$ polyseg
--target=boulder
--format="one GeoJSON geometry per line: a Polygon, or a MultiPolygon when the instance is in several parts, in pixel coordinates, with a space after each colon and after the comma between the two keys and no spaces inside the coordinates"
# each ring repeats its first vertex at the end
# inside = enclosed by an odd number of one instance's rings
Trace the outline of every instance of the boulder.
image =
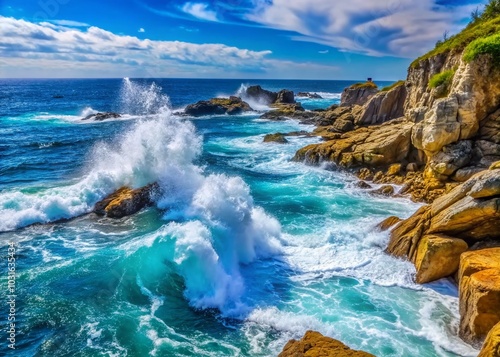
{"type": "Polygon", "coordinates": [[[363,189],[370,189],[373,187],[364,181],[359,181],[356,183],[356,187],[363,189]]]}
{"type": "Polygon", "coordinates": [[[460,282],[460,336],[469,343],[479,345],[486,336],[495,325],[500,322],[500,269],[488,269],[474,273],[466,280],[460,282]]]}
{"type": "Polygon", "coordinates": [[[351,131],[355,129],[353,122],[349,120],[340,119],[335,121],[335,122],[329,130],[330,131],[334,132],[343,133],[351,131]]]}
{"type": "Polygon", "coordinates": [[[395,190],[393,186],[389,185],[384,185],[377,189],[372,191],[370,191],[370,193],[378,195],[387,196],[392,196],[395,194],[395,190]]]}
{"type": "Polygon", "coordinates": [[[121,115],[117,113],[113,112],[102,112],[104,113],[98,112],[100,113],[91,114],[80,120],[89,120],[91,119],[97,121],[101,121],[109,119],[116,119],[121,117],[121,115]]]}
{"type": "Polygon", "coordinates": [[[473,143],[469,140],[463,140],[453,144],[448,145],[442,148],[440,152],[433,156],[429,162],[428,166],[439,175],[451,176],[460,169],[465,167],[471,162],[473,154],[473,143]]]}
{"type": "Polygon", "coordinates": [[[264,143],[274,142],[277,143],[284,144],[288,143],[288,141],[282,133],[278,133],[274,134],[266,134],[263,140],[264,143]]]}
{"type": "Polygon", "coordinates": [[[442,235],[427,235],[422,237],[418,245],[417,253],[415,262],[416,272],[416,282],[421,284],[430,282],[453,274],[458,270],[460,262],[460,255],[468,249],[468,244],[463,240],[442,235]]]}
{"type": "Polygon", "coordinates": [[[478,357],[500,357],[500,322],[492,328],[488,334],[478,357]]]}
{"type": "Polygon", "coordinates": [[[394,216],[391,216],[386,219],[378,224],[378,225],[375,227],[381,231],[386,231],[397,224],[403,220],[398,217],[394,216]]]}
{"type": "Polygon", "coordinates": [[[337,340],[324,336],[318,332],[312,331],[307,331],[301,340],[290,340],[284,347],[282,352],[277,357],[346,357],[374,357],[374,355],[361,351],[353,350],[344,344],[337,340]]]}
{"type": "Polygon", "coordinates": [[[185,114],[196,117],[202,116],[213,115],[221,115],[225,114],[232,115],[236,115],[253,110],[248,104],[237,97],[232,96],[229,98],[214,98],[207,101],[200,101],[194,104],[188,105],[185,109],[185,114]]]}
{"type": "Polygon", "coordinates": [[[94,208],[94,212],[99,215],[111,218],[120,218],[134,214],[153,203],[152,197],[159,188],[159,186],[155,183],[136,189],[132,189],[128,187],[123,187],[119,189],[99,202],[97,202],[94,208]]]}
{"type": "Polygon", "coordinates": [[[408,219],[400,223],[391,233],[391,238],[388,248],[388,252],[396,256],[405,257],[415,263],[418,244],[422,237],[428,234],[444,234],[451,237],[463,239],[471,243],[487,239],[500,240],[500,170],[486,170],[474,176],[464,183],[454,188],[448,193],[434,201],[432,205],[424,206],[408,219]]]}

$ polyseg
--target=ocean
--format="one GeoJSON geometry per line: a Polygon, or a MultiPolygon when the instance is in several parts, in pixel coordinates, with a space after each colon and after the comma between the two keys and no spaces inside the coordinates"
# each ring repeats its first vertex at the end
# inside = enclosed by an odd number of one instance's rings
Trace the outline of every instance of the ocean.
{"type": "MultiPolygon", "coordinates": [[[[320,93],[324,99],[299,98],[306,109],[322,109],[339,102],[342,89],[353,82],[321,81],[148,79],[0,80],[0,242],[2,294],[0,356],[276,356],[290,338],[299,338],[310,328],[378,356],[475,356],[479,352],[458,339],[458,302],[456,288],[448,279],[424,286],[413,283],[413,265],[384,254],[389,234],[377,232],[375,225],[392,214],[406,219],[420,206],[407,199],[377,197],[357,188],[355,177],[334,167],[313,167],[290,161],[296,150],[308,144],[319,142],[319,138],[289,137],[289,144],[263,143],[264,134],[315,129],[293,120],[277,122],[260,119],[257,111],[238,116],[186,117],[176,114],[188,104],[213,97],[237,94],[245,85],[258,84],[269,90],[287,89],[320,93]],[[123,185],[138,187],[158,181],[164,193],[153,206],[130,217],[114,220],[89,214],[95,203],[123,185]],[[124,114],[122,118],[97,122],[80,120],[86,115],[97,112],[114,111],[124,114]],[[14,285],[8,285],[9,276],[9,247],[15,249],[14,285]],[[14,320],[9,321],[9,301],[14,300],[14,320]],[[8,340],[10,323],[14,322],[14,344],[8,340]]],[[[267,109],[252,102],[254,109],[267,109]]]]}

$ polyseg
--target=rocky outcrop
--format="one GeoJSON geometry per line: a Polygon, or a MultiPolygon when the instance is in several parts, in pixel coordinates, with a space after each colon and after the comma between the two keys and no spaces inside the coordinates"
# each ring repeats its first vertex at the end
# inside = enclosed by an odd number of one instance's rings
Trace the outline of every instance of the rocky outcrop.
{"type": "Polygon", "coordinates": [[[109,119],[116,119],[121,117],[121,115],[117,113],[113,112],[102,112],[104,113],[98,112],[100,113],[91,114],[80,120],[88,120],[101,121],[109,119]]]}
{"type": "Polygon", "coordinates": [[[314,99],[322,99],[324,98],[320,95],[316,93],[304,92],[299,92],[298,94],[297,92],[297,97],[307,98],[314,99]]]}
{"type": "Polygon", "coordinates": [[[282,352],[277,357],[330,357],[374,357],[374,355],[361,351],[353,350],[344,344],[337,340],[324,336],[318,332],[312,331],[307,331],[303,338],[300,340],[290,340],[285,346],[282,352]]]}
{"type": "Polygon", "coordinates": [[[480,353],[477,357],[500,357],[500,322],[491,329],[487,336],[480,353]]]}
{"type": "Polygon", "coordinates": [[[278,92],[274,92],[263,89],[261,86],[257,85],[248,87],[242,95],[243,99],[250,99],[257,102],[268,105],[275,104],[292,104],[296,103],[295,100],[294,92],[289,90],[284,89],[278,92]]]}
{"type": "Polygon", "coordinates": [[[462,254],[460,261],[460,268],[458,273],[460,301],[460,334],[463,339],[472,344],[479,345],[494,325],[500,322],[500,248],[491,248],[487,249],[475,250],[462,254]]]}
{"type": "Polygon", "coordinates": [[[188,105],[185,109],[185,114],[196,117],[210,115],[222,115],[226,114],[231,115],[236,115],[253,110],[249,105],[249,104],[241,100],[239,97],[232,96],[229,98],[214,98],[207,101],[200,101],[194,104],[188,105]]]}
{"type": "Polygon", "coordinates": [[[268,134],[264,136],[263,142],[266,143],[274,142],[275,143],[284,144],[288,143],[288,140],[286,139],[284,134],[280,133],[275,133],[277,134],[268,134]]]}
{"type": "Polygon", "coordinates": [[[407,90],[405,84],[401,84],[387,91],[383,91],[376,94],[363,106],[362,114],[355,120],[355,125],[371,125],[380,124],[396,118],[404,117],[404,106],[407,95],[407,90]]]}
{"type": "Polygon", "coordinates": [[[334,162],[343,167],[353,167],[363,165],[375,167],[380,166],[389,165],[395,162],[403,161],[408,157],[410,146],[410,139],[412,124],[404,120],[394,120],[375,127],[364,127],[347,133],[343,135],[338,139],[319,144],[315,144],[304,147],[297,152],[294,158],[295,161],[305,161],[309,163],[316,164],[325,161],[329,161],[334,162]]]}
{"type": "Polygon", "coordinates": [[[356,84],[344,89],[343,93],[341,95],[341,102],[340,106],[349,106],[358,105],[362,106],[368,102],[374,95],[378,93],[378,89],[376,85],[372,83],[365,83],[361,84],[356,84]]]}
{"type": "Polygon", "coordinates": [[[391,232],[391,237],[387,251],[395,256],[407,258],[417,266],[417,282],[427,282],[447,276],[454,273],[452,267],[458,267],[457,260],[461,250],[465,247],[463,243],[455,240],[448,240],[459,238],[471,245],[476,242],[489,239],[500,240],[500,169],[483,171],[436,200],[430,205],[420,208],[413,216],[397,225],[391,232]],[[445,259],[448,263],[446,269],[435,267],[444,264],[445,259]],[[446,240],[436,240],[436,235],[446,240]]]}
{"type": "Polygon", "coordinates": [[[136,189],[132,189],[128,187],[123,187],[118,190],[97,203],[94,208],[94,212],[99,215],[111,218],[120,218],[134,214],[153,203],[152,197],[157,192],[159,188],[157,184],[151,184],[144,187],[136,189]]]}

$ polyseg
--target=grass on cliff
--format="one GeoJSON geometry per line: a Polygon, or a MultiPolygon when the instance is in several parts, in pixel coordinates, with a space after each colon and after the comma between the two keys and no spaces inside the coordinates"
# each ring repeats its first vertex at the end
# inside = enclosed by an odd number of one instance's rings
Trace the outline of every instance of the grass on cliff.
{"type": "MultiPolygon", "coordinates": [[[[500,33],[500,0],[490,0],[490,3],[485,8],[483,12],[476,12],[472,14],[473,19],[466,28],[459,33],[443,41],[439,41],[434,49],[412,62],[411,67],[414,68],[418,66],[421,61],[428,59],[437,55],[454,51],[462,51],[470,44],[480,39],[486,39],[500,33]]],[[[487,46],[483,42],[481,45],[475,44],[473,52],[478,55],[484,53],[492,53],[490,52],[482,52],[478,51],[478,46],[484,50],[488,47],[488,51],[492,50],[492,46],[487,46]]],[[[498,51],[498,46],[494,49],[498,51]]]]}
{"type": "Polygon", "coordinates": [[[357,83],[350,86],[350,89],[376,89],[379,87],[373,82],[365,82],[363,83],[357,83]]]}
{"type": "Polygon", "coordinates": [[[481,55],[486,54],[491,54],[496,65],[500,64],[500,34],[496,34],[485,38],[481,38],[474,41],[470,43],[467,47],[464,52],[464,59],[466,62],[470,62],[476,59],[481,55]]]}
{"type": "Polygon", "coordinates": [[[405,82],[404,80],[400,80],[388,86],[382,88],[381,91],[382,92],[390,91],[391,90],[397,87],[401,86],[405,84],[405,82]]]}
{"type": "Polygon", "coordinates": [[[451,85],[455,72],[454,70],[447,70],[440,73],[438,73],[431,77],[429,84],[428,83],[429,88],[433,89],[438,87],[444,85],[448,87],[451,85]]]}

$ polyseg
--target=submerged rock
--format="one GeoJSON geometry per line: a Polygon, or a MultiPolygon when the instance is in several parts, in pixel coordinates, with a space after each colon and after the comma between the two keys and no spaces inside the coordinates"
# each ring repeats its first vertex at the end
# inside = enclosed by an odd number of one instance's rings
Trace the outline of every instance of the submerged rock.
{"type": "Polygon", "coordinates": [[[118,190],[97,203],[94,208],[94,212],[99,215],[105,216],[111,218],[120,218],[134,214],[153,203],[152,196],[158,189],[158,185],[154,183],[138,189],[132,189],[128,187],[123,187],[118,190]]]}
{"type": "Polygon", "coordinates": [[[278,357],[376,357],[369,353],[361,351],[353,350],[341,342],[332,338],[324,336],[318,332],[312,331],[307,331],[302,339],[297,341],[293,339],[287,343],[278,357]]]}
{"type": "Polygon", "coordinates": [[[225,114],[232,115],[236,115],[240,114],[244,112],[253,111],[249,104],[245,102],[238,97],[232,96],[229,98],[214,98],[207,101],[200,101],[194,104],[188,105],[185,109],[185,114],[196,117],[200,116],[215,115],[221,115],[225,114]]]}
{"type": "Polygon", "coordinates": [[[120,114],[113,112],[102,112],[104,113],[98,112],[100,113],[91,114],[81,119],[84,120],[88,120],[92,119],[96,121],[102,121],[108,119],[114,119],[119,118],[122,116],[120,114]]]}

